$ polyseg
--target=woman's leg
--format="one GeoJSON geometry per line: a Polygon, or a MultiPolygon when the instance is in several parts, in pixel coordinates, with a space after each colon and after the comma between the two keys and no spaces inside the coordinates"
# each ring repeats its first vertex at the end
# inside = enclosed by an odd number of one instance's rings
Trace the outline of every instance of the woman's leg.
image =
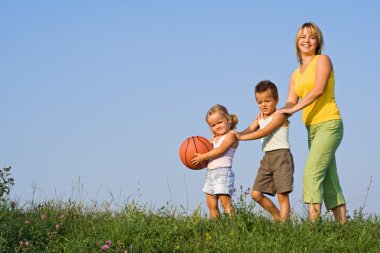
{"type": "Polygon", "coordinates": [[[343,204],[332,209],[334,216],[335,220],[343,224],[346,222],[346,206],[347,205],[343,204]]]}
{"type": "Polygon", "coordinates": [[[329,209],[340,204],[344,204],[344,198],[340,187],[335,160],[335,153],[343,137],[343,127],[341,121],[335,120],[319,124],[308,128],[309,140],[309,154],[306,163],[304,173],[304,181],[303,185],[304,191],[304,202],[309,204],[309,216],[312,221],[319,217],[321,209],[322,197],[322,192],[324,201],[325,199],[326,208],[329,209]],[[334,205],[334,200],[339,204],[334,205]]]}
{"type": "Polygon", "coordinates": [[[319,220],[321,209],[321,204],[315,203],[309,203],[308,206],[309,218],[311,222],[315,222],[318,218],[319,220]]]}

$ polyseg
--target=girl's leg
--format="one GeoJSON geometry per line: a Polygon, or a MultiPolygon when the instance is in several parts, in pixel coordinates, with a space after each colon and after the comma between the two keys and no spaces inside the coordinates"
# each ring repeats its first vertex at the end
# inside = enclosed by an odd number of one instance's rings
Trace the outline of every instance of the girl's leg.
{"type": "Polygon", "coordinates": [[[231,216],[234,215],[234,210],[231,199],[230,195],[226,194],[220,194],[218,196],[220,200],[225,213],[226,213],[231,216]]]}
{"type": "Polygon", "coordinates": [[[207,205],[209,209],[210,213],[210,218],[212,219],[217,217],[221,214],[220,213],[218,206],[218,198],[216,196],[206,193],[206,199],[207,205]]]}
{"type": "Polygon", "coordinates": [[[278,209],[274,204],[268,197],[264,196],[261,192],[253,190],[251,193],[251,197],[258,203],[267,211],[272,215],[274,220],[276,221],[281,219],[280,211],[278,209]]]}
{"type": "Polygon", "coordinates": [[[278,193],[277,195],[280,207],[280,212],[281,220],[284,221],[288,220],[290,216],[290,207],[289,194],[287,193],[278,193]]]}

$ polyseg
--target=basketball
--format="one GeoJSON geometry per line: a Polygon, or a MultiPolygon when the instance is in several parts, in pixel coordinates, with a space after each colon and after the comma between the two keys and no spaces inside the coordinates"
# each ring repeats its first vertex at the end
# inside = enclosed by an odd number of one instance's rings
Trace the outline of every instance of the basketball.
{"type": "Polygon", "coordinates": [[[179,151],[179,155],[182,162],[186,167],[190,169],[197,170],[205,168],[207,165],[207,161],[205,161],[197,165],[194,165],[191,161],[193,158],[195,153],[205,153],[209,151],[213,148],[212,144],[205,138],[201,136],[191,136],[184,141],[180,147],[179,151]]]}

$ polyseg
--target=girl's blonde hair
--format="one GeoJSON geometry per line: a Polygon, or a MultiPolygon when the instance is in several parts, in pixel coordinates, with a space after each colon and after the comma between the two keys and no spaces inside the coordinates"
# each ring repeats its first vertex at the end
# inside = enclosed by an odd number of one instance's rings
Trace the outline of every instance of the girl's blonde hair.
{"type": "Polygon", "coordinates": [[[321,31],[318,26],[314,23],[310,22],[306,23],[304,23],[298,30],[296,34],[295,45],[296,43],[296,52],[298,60],[299,63],[302,64],[302,58],[300,50],[298,47],[298,43],[301,37],[302,33],[305,28],[309,29],[310,33],[316,37],[317,39],[317,45],[318,43],[315,53],[316,55],[320,55],[322,53],[323,45],[324,47],[323,35],[321,31]]]}
{"type": "Polygon", "coordinates": [[[236,114],[230,114],[225,106],[218,104],[216,104],[209,109],[206,115],[206,123],[208,118],[208,117],[216,113],[219,113],[229,121],[230,125],[229,130],[233,130],[235,129],[237,124],[238,124],[238,118],[236,114]]]}

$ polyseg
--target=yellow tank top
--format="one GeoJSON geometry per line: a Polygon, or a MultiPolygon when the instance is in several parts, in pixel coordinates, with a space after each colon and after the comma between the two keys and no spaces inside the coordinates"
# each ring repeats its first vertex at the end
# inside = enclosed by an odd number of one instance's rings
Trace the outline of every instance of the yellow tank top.
{"type": "MultiPolygon", "coordinates": [[[[315,101],[309,105],[302,109],[302,119],[305,125],[311,125],[316,124],[327,121],[337,119],[341,119],[341,117],[338,106],[337,106],[334,95],[334,89],[335,83],[334,72],[332,71],[328,79],[327,85],[322,95],[315,101]]],[[[316,62],[319,57],[319,55],[314,58],[306,68],[302,74],[298,68],[293,72],[295,83],[294,88],[295,92],[299,98],[303,98],[311,91],[315,84],[316,70],[316,62]]]]}

